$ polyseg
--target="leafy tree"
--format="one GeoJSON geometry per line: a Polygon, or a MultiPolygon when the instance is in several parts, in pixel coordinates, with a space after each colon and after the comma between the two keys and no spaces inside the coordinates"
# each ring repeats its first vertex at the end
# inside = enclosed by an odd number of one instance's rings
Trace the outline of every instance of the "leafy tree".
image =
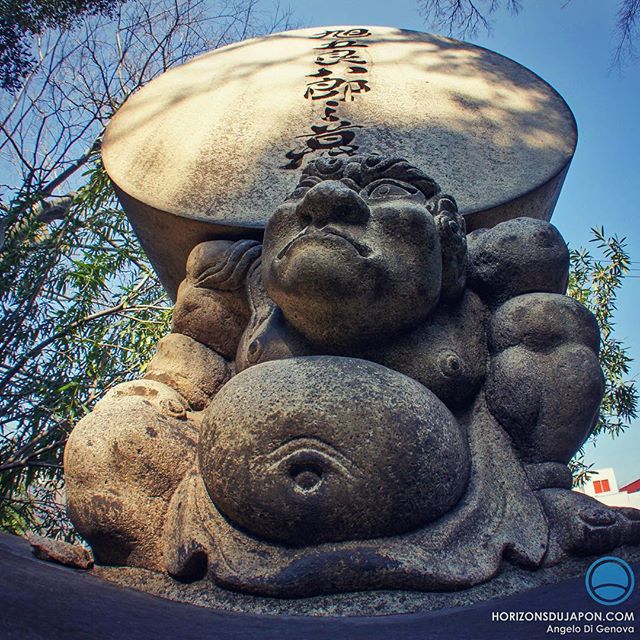
{"type": "Polygon", "coordinates": [[[31,45],[33,38],[48,29],[68,29],[78,22],[83,15],[112,15],[121,0],[0,0],[0,88],[15,91],[21,86],[25,78],[33,68],[36,62],[31,45]]]}
{"type": "MultiPolygon", "coordinates": [[[[635,382],[627,378],[632,360],[622,342],[616,338],[614,331],[617,294],[630,268],[630,258],[626,251],[626,238],[607,237],[603,228],[593,228],[591,242],[596,245],[600,258],[595,257],[585,248],[571,251],[571,269],[568,293],[592,311],[598,322],[601,333],[600,363],[605,375],[605,393],[601,406],[599,418],[590,440],[594,440],[606,433],[616,438],[637,415],[638,391],[635,382]]],[[[590,467],[584,464],[582,448],[571,464],[576,484],[582,484],[589,476],[590,467]]]]}
{"type": "Polygon", "coordinates": [[[87,183],[79,188],[63,218],[55,223],[42,225],[37,215],[21,216],[20,224],[9,225],[0,266],[3,320],[0,326],[0,340],[6,357],[0,370],[0,392],[2,415],[0,454],[0,512],[18,521],[37,525],[50,535],[69,534],[71,530],[62,515],[56,490],[61,489],[61,453],[74,423],[111,387],[140,373],[151,354],[154,342],[168,330],[170,306],[116,202],[104,171],[95,157],[85,175],[87,183]]]}
{"type": "MultiPolygon", "coordinates": [[[[446,31],[451,35],[462,37],[474,36],[480,29],[491,32],[491,19],[498,10],[505,9],[516,15],[522,10],[524,0],[417,0],[418,9],[425,19],[433,28],[446,31]]],[[[618,38],[613,57],[613,65],[621,65],[625,60],[636,57],[635,44],[640,33],[640,0],[618,0],[616,29],[618,38]]],[[[565,5],[573,0],[564,0],[565,5]]]]}
{"type": "Polygon", "coordinates": [[[140,375],[158,339],[169,330],[170,304],[133,235],[99,159],[99,148],[103,130],[111,115],[128,96],[159,73],[199,53],[251,36],[287,26],[288,14],[272,4],[265,10],[254,0],[213,3],[202,0],[130,0],[125,4],[118,3],[111,16],[99,15],[79,18],[74,31],[49,30],[39,39],[34,54],[35,63],[18,93],[0,93],[0,163],[9,182],[0,186],[0,406],[0,526],[19,532],[29,527],[47,535],[74,538],[63,507],[62,454],[66,439],[74,424],[114,385],[140,375]]]}

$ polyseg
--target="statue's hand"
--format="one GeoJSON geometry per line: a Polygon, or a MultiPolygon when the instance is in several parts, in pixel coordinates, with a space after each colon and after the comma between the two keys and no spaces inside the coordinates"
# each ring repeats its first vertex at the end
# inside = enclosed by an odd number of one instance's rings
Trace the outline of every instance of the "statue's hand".
{"type": "Polygon", "coordinates": [[[194,410],[202,410],[233,373],[233,367],[219,354],[193,339],[181,334],[173,333],[166,336],[159,341],[156,354],[149,364],[144,377],[164,384],[176,391],[187,401],[190,408],[194,410]]]}
{"type": "Polygon", "coordinates": [[[180,284],[173,317],[173,331],[188,336],[208,347],[231,362],[235,357],[238,343],[249,319],[250,313],[246,292],[247,275],[260,256],[261,246],[258,242],[250,240],[240,240],[236,242],[219,240],[200,243],[192,250],[187,263],[187,278],[180,284]]]}

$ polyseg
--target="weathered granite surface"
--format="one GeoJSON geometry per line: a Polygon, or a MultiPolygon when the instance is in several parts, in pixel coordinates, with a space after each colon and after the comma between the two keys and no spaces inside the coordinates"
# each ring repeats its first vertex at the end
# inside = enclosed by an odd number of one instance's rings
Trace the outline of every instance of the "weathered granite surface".
{"type": "MultiPolygon", "coordinates": [[[[462,607],[466,608],[483,603],[488,609],[505,610],[503,599],[519,593],[525,605],[518,610],[563,610],[563,605],[553,594],[554,585],[576,578],[580,580],[573,587],[575,600],[583,601],[586,608],[593,608],[593,602],[585,595],[584,576],[595,556],[569,558],[561,564],[542,568],[536,571],[525,570],[506,564],[495,578],[488,582],[464,590],[449,592],[435,592],[392,590],[365,591],[297,598],[279,598],[249,595],[222,588],[209,581],[186,583],[173,580],[168,575],[137,568],[98,566],[91,573],[105,581],[149,593],[169,600],[237,613],[284,616],[311,616],[321,618],[337,616],[386,616],[402,614],[418,614],[422,612],[462,607]],[[548,599],[541,597],[540,588],[545,586],[548,599]]],[[[618,548],[615,554],[635,567],[640,566],[640,549],[636,546],[618,548]]],[[[479,612],[474,612],[474,625],[482,622],[479,612]]],[[[498,628],[486,637],[495,638],[498,628]]],[[[632,601],[623,608],[634,608],[632,601]]],[[[466,634],[452,637],[471,637],[466,634]]],[[[459,614],[466,609],[458,609],[459,614]]]]}
{"type": "Polygon", "coordinates": [[[31,547],[33,555],[40,560],[44,560],[83,570],[87,570],[93,567],[93,558],[91,552],[87,549],[79,545],[69,543],[62,541],[40,536],[29,532],[26,537],[31,547]]]}
{"type": "Polygon", "coordinates": [[[566,464],[594,427],[605,382],[598,363],[599,335],[595,319],[583,306],[565,296],[569,253],[557,229],[543,220],[517,218],[468,234],[455,202],[430,176],[400,157],[372,155],[317,159],[306,165],[294,190],[269,218],[262,247],[254,239],[209,241],[193,248],[178,295],[173,334],[164,338],[144,380],[116,386],[73,431],[64,456],[70,518],[92,547],[98,564],[126,566],[165,573],[182,582],[212,582],[229,590],[291,599],[343,592],[392,589],[455,593],[493,580],[510,566],[533,572],[640,542],[640,511],[615,509],[570,490],[571,479],[566,464]]]}

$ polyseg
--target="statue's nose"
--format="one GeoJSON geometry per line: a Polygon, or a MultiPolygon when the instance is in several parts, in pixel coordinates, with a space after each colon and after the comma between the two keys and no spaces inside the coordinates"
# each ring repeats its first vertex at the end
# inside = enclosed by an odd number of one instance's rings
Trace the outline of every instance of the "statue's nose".
{"type": "Polygon", "coordinates": [[[365,201],[354,191],[339,181],[323,181],[311,188],[297,207],[297,214],[303,223],[321,227],[331,223],[364,224],[369,219],[370,211],[365,201]]]}

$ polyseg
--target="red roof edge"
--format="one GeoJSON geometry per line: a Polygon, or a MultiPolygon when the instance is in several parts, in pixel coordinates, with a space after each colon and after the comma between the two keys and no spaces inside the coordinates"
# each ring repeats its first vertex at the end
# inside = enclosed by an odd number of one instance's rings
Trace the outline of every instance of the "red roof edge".
{"type": "Polygon", "coordinates": [[[620,488],[619,487],[619,492],[635,493],[636,492],[640,491],[640,478],[636,480],[620,488]]]}

